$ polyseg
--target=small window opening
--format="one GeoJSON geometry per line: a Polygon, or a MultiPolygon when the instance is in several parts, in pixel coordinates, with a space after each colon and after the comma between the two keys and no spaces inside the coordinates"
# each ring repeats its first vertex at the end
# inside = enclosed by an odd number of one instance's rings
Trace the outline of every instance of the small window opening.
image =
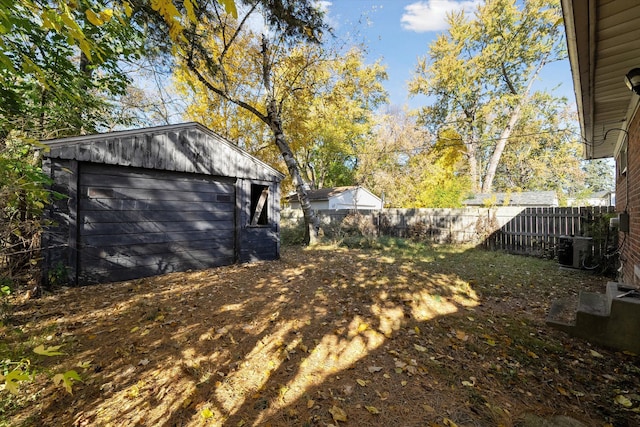
{"type": "Polygon", "coordinates": [[[98,188],[94,187],[88,187],[87,194],[88,198],[93,199],[110,199],[115,198],[115,193],[113,189],[98,188]]]}
{"type": "Polygon", "coordinates": [[[269,187],[264,185],[252,184],[251,187],[251,220],[250,224],[253,226],[262,225],[268,225],[268,201],[269,187]]]}
{"type": "Polygon", "coordinates": [[[627,172],[627,146],[626,142],[625,142],[618,155],[617,162],[618,175],[621,176],[626,174],[627,172]]]}

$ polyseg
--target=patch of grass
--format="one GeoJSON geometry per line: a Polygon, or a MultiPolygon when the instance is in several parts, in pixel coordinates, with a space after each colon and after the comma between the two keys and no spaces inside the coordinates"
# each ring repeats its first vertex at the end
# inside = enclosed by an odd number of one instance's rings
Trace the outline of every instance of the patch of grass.
{"type": "Polygon", "coordinates": [[[0,342],[0,362],[6,360],[19,360],[26,354],[28,345],[33,342],[33,337],[30,337],[19,328],[15,327],[5,326],[0,331],[2,338],[0,342]]]}
{"type": "Polygon", "coordinates": [[[281,244],[284,246],[293,246],[300,245],[304,244],[304,240],[305,228],[304,223],[298,223],[291,225],[281,227],[280,234],[281,244]]]}
{"type": "Polygon", "coordinates": [[[536,329],[536,325],[533,325],[526,319],[511,318],[504,324],[504,334],[511,339],[514,346],[518,346],[523,349],[530,350],[537,353],[556,354],[561,353],[564,349],[561,343],[547,336],[541,336],[536,329]]]}

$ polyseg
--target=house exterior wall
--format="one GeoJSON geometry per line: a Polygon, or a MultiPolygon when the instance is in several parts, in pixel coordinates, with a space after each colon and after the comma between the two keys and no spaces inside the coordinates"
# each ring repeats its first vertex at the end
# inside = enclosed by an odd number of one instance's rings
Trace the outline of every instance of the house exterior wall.
{"type": "Polygon", "coordinates": [[[329,204],[328,209],[353,209],[357,207],[355,201],[357,197],[355,197],[354,191],[350,190],[336,196],[330,197],[328,202],[329,204]]]}
{"type": "MultiPolygon", "coordinates": [[[[382,209],[382,200],[365,189],[361,188],[356,189],[345,191],[337,195],[330,196],[328,199],[314,200],[310,200],[311,209],[316,210],[350,210],[354,209],[363,210],[373,210],[382,209]]],[[[300,209],[300,202],[294,199],[289,201],[289,207],[292,209],[300,209]]]]}
{"type": "Polygon", "coordinates": [[[236,260],[234,239],[236,232],[236,179],[152,169],[134,168],[83,162],[79,164],[77,239],[78,247],[78,282],[85,284],[129,280],[177,271],[198,270],[231,264],[236,260]]]}
{"type": "Polygon", "coordinates": [[[361,188],[358,191],[358,196],[357,205],[359,209],[383,209],[383,202],[380,198],[369,192],[361,188]]]}
{"type": "MultiPolygon", "coordinates": [[[[312,200],[311,199],[310,204],[312,210],[325,210],[330,209],[329,206],[329,200],[312,200]]],[[[293,200],[288,203],[288,207],[292,209],[301,209],[301,206],[298,200],[293,200]]]]}
{"type": "MultiPolygon", "coordinates": [[[[312,210],[325,210],[329,209],[329,201],[327,200],[312,200],[311,199],[310,204],[312,210]]],[[[288,207],[291,209],[297,209],[295,210],[301,209],[301,206],[298,200],[288,201],[288,207]]]]}
{"type": "MultiPolygon", "coordinates": [[[[320,210],[329,209],[329,200],[312,200],[311,202],[310,200],[311,209],[314,210],[320,210]]],[[[300,204],[300,203],[296,201],[296,205],[295,205],[297,209],[301,209],[300,204]]]]}
{"type": "Polygon", "coordinates": [[[329,204],[328,209],[354,209],[363,210],[382,209],[382,203],[380,199],[362,188],[358,188],[354,190],[347,191],[337,196],[331,197],[329,200],[329,204]]]}
{"type": "Polygon", "coordinates": [[[622,244],[620,259],[622,263],[622,282],[640,284],[640,279],[634,272],[640,270],[640,114],[636,114],[629,125],[628,133],[627,170],[623,175],[619,162],[616,169],[616,211],[621,213],[626,211],[629,215],[630,221],[629,233],[620,233],[619,240],[622,244]]]}

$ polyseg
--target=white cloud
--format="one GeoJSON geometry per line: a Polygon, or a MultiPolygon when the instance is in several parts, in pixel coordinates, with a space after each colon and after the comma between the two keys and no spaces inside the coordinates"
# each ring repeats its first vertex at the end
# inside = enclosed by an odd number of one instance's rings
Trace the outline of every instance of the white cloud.
{"type": "MultiPolygon", "coordinates": [[[[270,30],[264,19],[263,13],[261,14],[259,9],[256,9],[247,20],[246,27],[247,28],[257,34],[269,34],[270,30]]],[[[331,9],[333,2],[328,0],[316,0],[313,5],[325,14],[325,23],[329,23],[329,26],[337,25],[337,21],[330,15],[331,9]]],[[[250,5],[246,5],[241,2],[236,2],[239,14],[239,19],[242,19],[251,9],[250,5]]]]}
{"type": "Polygon", "coordinates": [[[333,5],[333,1],[323,0],[315,0],[315,7],[324,13],[324,21],[327,25],[335,30],[339,27],[339,22],[335,15],[332,12],[331,8],[333,5]]]}
{"type": "Polygon", "coordinates": [[[480,1],[478,0],[467,0],[463,1],[449,0],[427,0],[425,1],[419,1],[406,6],[405,11],[401,19],[401,24],[403,29],[420,33],[420,32],[439,31],[445,30],[448,26],[446,19],[448,13],[456,11],[464,10],[469,13],[475,11],[480,1]]]}
{"type": "Polygon", "coordinates": [[[317,8],[325,13],[328,13],[330,6],[332,6],[332,2],[331,1],[323,0],[319,0],[317,1],[316,2],[316,6],[317,8]]]}

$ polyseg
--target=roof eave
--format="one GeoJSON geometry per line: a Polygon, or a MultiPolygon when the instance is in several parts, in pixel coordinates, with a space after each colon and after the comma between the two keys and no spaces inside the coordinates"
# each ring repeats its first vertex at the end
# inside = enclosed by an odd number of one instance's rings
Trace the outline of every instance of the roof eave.
{"type": "Polygon", "coordinates": [[[248,155],[257,163],[274,174],[281,181],[287,176],[260,159],[248,153],[225,138],[219,135],[207,127],[197,122],[186,122],[177,124],[155,126],[151,127],[117,131],[96,134],[67,137],[41,141],[41,143],[51,148],[63,147],[63,146],[104,140],[108,138],[122,138],[134,135],[145,134],[156,132],[168,132],[189,129],[195,129],[216,139],[227,146],[231,149],[236,151],[242,155],[248,155]]]}
{"type": "Polygon", "coordinates": [[[630,123],[637,109],[639,97],[627,89],[623,81],[624,75],[631,69],[639,66],[640,46],[637,41],[640,36],[640,4],[635,0],[561,0],[569,59],[584,147],[583,155],[587,159],[605,158],[614,156],[623,144],[630,123]]]}
{"type": "Polygon", "coordinates": [[[580,17],[583,19],[576,19],[573,0],[561,0],[564,21],[568,54],[570,64],[581,134],[584,140],[584,149],[583,156],[588,159],[594,146],[589,142],[593,140],[593,104],[592,97],[593,91],[592,68],[595,49],[589,49],[588,53],[584,51],[590,44],[595,28],[590,24],[594,9],[593,0],[582,3],[583,7],[586,3],[587,11],[580,17]],[[582,46],[583,52],[578,51],[582,46]]]}

